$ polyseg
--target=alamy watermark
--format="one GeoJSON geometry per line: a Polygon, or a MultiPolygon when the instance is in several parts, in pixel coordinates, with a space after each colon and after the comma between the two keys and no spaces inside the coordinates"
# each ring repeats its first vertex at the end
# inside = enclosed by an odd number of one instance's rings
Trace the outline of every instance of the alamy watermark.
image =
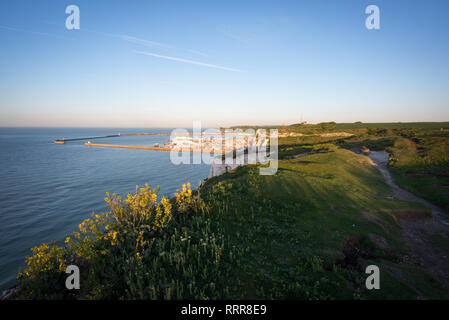
{"type": "Polygon", "coordinates": [[[276,174],[278,167],[278,129],[270,129],[268,135],[266,129],[255,129],[249,128],[244,130],[240,129],[210,129],[202,130],[200,121],[193,121],[192,132],[189,132],[185,129],[176,129],[171,132],[170,141],[165,147],[170,150],[170,159],[173,164],[201,164],[199,163],[211,164],[217,175],[228,171],[242,165],[259,163],[263,165],[258,172],[262,175],[272,175],[276,174]]]}
{"type": "Polygon", "coordinates": [[[380,10],[378,6],[374,5],[370,5],[366,7],[365,12],[365,13],[370,15],[366,18],[365,23],[366,28],[370,30],[374,29],[375,30],[379,30],[380,28],[380,10]]]}
{"type": "Polygon", "coordinates": [[[68,265],[66,269],[66,274],[70,274],[66,279],[65,285],[68,290],[79,289],[80,289],[80,271],[77,265],[68,265]]]}
{"type": "MultiPolygon", "coordinates": [[[[370,30],[374,29],[375,30],[380,30],[380,8],[376,5],[368,5],[365,10],[365,14],[370,15],[366,18],[365,23],[366,28],[370,30]]],[[[76,5],[70,5],[66,7],[65,13],[70,15],[66,19],[65,25],[68,30],[80,30],[80,8],[76,5]]]]}
{"type": "Polygon", "coordinates": [[[368,290],[376,289],[380,289],[380,271],[378,266],[374,265],[370,265],[366,267],[365,273],[370,275],[366,278],[365,285],[368,290]]]}
{"type": "Polygon", "coordinates": [[[74,5],[70,5],[66,7],[66,14],[70,14],[69,15],[66,19],[65,25],[68,30],[72,30],[74,29],[79,30],[80,28],[80,11],[78,6],[74,5]]]}

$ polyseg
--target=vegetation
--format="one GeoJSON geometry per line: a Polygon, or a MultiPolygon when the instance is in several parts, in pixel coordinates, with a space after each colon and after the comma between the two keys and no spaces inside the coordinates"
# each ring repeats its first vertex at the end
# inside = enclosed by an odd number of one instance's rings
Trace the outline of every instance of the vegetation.
{"type": "MultiPolygon", "coordinates": [[[[404,241],[397,216],[400,211],[431,213],[424,206],[398,201],[392,195],[392,191],[367,157],[347,150],[365,148],[372,150],[387,148],[391,152],[390,165],[399,185],[447,209],[448,131],[403,129],[393,128],[358,128],[351,137],[320,136],[279,138],[279,170],[275,176],[261,176],[257,165],[249,165],[210,179],[194,192],[187,183],[171,200],[158,196],[159,190],[146,186],[129,195],[123,201],[119,195],[106,196],[109,211],[94,215],[79,225],[79,230],[66,239],[66,245],[44,244],[33,249],[33,255],[27,258],[27,267],[19,273],[20,282],[14,298],[23,299],[413,299],[418,298],[449,299],[449,291],[427,271],[420,267],[403,264],[402,259],[411,252],[404,241]],[[366,290],[364,268],[372,263],[381,267],[381,290],[366,290]],[[65,267],[71,264],[79,265],[81,272],[81,290],[65,289],[65,267]]],[[[440,234],[427,234],[428,240],[447,251],[447,237],[440,234]]]]}
{"type": "Polygon", "coordinates": [[[94,215],[80,224],[79,231],[66,239],[67,246],[59,248],[55,245],[44,244],[32,250],[36,254],[27,259],[27,268],[19,273],[21,280],[16,298],[33,299],[120,299],[215,299],[224,297],[226,293],[226,284],[223,280],[227,272],[230,256],[234,250],[227,250],[228,256],[223,256],[225,245],[223,236],[210,218],[207,209],[198,194],[194,195],[187,183],[171,202],[163,196],[158,203],[158,190],[145,186],[123,200],[118,195],[107,196],[105,200],[109,205],[109,212],[94,215]],[[80,290],[69,291],[65,287],[65,267],[72,263],[79,267],[82,276],[80,290]]]}
{"type": "Polygon", "coordinates": [[[437,132],[422,133],[406,138],[398,138],[389,150],[391,152],[390,165],[394,176],[397,183],[405,189],[430,201],[443,209],[449,213],[449,131],[437,132]]]}
{"type": "Polygon", "coordinates": [[[449,213],[449,130],[428,130],[428,127],[422,130],[414,129],[372,129],[366,132],[361,132],[352,137],[338,140],[337,144],[342,147],[354,150],[359,150],[362,148],[367,148],[371,150],[386,150],[390,153],[389,166],[396,183],[401,187],[431,202],[449,213]]]}
{"type": "Polygon", "coordinates": [[[296,124],[279,126],[235,126],[230,128],[248,129],[246,128],[278,129],[280,133],[286,132],[290,132],[308,134],[314,134],[326,132],[339,132],[344,131],[352,133],[356,133],[367,132],[368,130],[381,131],[387,131],[392,132],[392,130],[402,131],[413,130],[423,131],[448,130],[449,128],[449,122],[408,122],[386,123],[364,123],[360,122],[348,123],[322,122],[324,123],[312,124],[304,124],[300,123],[296,124]]]}

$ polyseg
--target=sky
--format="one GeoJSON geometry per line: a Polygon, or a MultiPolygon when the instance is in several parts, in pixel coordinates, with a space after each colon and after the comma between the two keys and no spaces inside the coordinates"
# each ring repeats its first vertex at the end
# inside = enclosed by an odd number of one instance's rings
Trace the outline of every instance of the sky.
{"type": "Polygon", "coordinates": [[[254,0],[107,1],[97,0],[1,0],[0,8],[0,126],[65,127],[192,127],[192,121],[200,121],[203,127],[254,125],[293,124],[303,120],[313,123],[328,121],[345,122],[449,121],[449,1],[355,0],[274,1],[254,0]],[[365,25],[367,5],[377,5],[380,10],[380,30],[368,30],[365,25]],[[68,5],[78,5],[80,12],[80,30],[66,29],[68,5]]]}

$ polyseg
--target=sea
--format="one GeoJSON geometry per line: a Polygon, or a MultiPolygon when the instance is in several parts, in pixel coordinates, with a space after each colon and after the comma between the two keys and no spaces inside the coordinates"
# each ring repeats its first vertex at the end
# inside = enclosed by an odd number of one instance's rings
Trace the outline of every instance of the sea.
{"type": "MultiPolygon", "coordinates": [[[[52,140],[89,137],[131,133],[170,133],[172,128],[121,129],[109,128],[0,128],[0,292],[15,285],[18,269],[25,266],[25,257],[32,254],[30,248],[42,243],[54,241],[61,246],[65,238],[78,228],[79,224],[93,213],[100,213],[106,211],[105,192],[116,193],[122,195],[135,191],[136,187],[147,184],[153,187],[160,186],[160,194],[171,197],[185,183],[190,182],[193,188],[208,177],[210,169],[209,164],[182,164],[176,165],[170,162],[170,152],[148,150],[95,147],[84,146],[86,140],[72,141],[65,144],[55,144],[52,140]]],[[[94,143],[151,146],[158,142],[162,146],[171,136],[147,135],[121,136],[90,141],[94,143]]]]}

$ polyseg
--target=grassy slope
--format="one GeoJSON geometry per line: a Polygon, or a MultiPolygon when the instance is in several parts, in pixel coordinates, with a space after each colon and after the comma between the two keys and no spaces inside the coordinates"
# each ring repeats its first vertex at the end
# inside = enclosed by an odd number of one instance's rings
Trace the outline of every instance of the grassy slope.
{"type": "Polygon", "coordinates": [[[326,132],[337,132],[344,131],[351,132],[363,130],[374,130],[378,129],[395,130],[414,130],[427,131],[445,129],[445,130],[449,129],[449,122],[407,122],[385,123],[364,123],[360,122],[352,123],[337,123],[331,122],[333,123],[306,124],[307,125],[300,124],[296,124],[280,126],[273,125],[271,126],[234,126],[230,128],[238,128],[242,129],[253,128],[258,128],[269,129],[276,128],[281,132],[297,132],[306,134],[310,134],[326,132]]]}
{"type": "Polygon", "coordinates": [[[399,122],[395,123],[339,123],[336,125],[336,129],[341,130],[346,130],[368,128],[373,129],[377,128],[388,129],[409,129],[430,130],[449,129],[449,122],[399,122]]]}
{"type": "MultiPolygon", "coordinates": [[[[207,210],[173,210],[173,220],[161,234],[144,233],[145,244],[138,251],[127,248],[129,243],[139,243],[134,230],[117,236],[119,245],[100,240],[82,258],[86,260],[90,270],[81,290],[68,298],[95,299],[135,298],[216,299],[222,298],[331,299],[372,298],[397,299],[422,297],[431,298],[449,298],[449,292],[424,270],[397,263],[408,250],[402,239],[401,230],[394,216],[394,210],[426,210],[416,204],[404,203],[393,199],[391,190],[385,183],[379,172],[368,162],[368,158],[325,143],[330,142],[348,148],[365,145],[372,149],[390,148],[394,155],[393,168],[398,183],[407,188],[418,182],[415,193],[424,197],[425,191],[434,189],[438,199],[444,194],[444,174],[447,170],[447,132],[386,131],[357,129],[356,136],[349,138],[311,136],[281,138],[279,169],[275,176],[260,176],[256,166],[241,167],[224,175],[209,179],[201,191],[207,210]],[[365,289],[365,265],[375,264],[381,267],[381,290],[369,291],[365,289]],[[434,182],[424,183],[419,177],[437,176],[434,182]],[[303,157],[290,160],[286,158],[299,153],[308,153],[303,157]],[[134,269],[134,273],[122,272],[134,269]],[[402,171],[405,180],[400,179],[402,171]]],[[[18,296],[24,298],[61,298],[68,294],[60,281],[66,273],[55,272],[48,274],[37,268],[37,283],[31,282],[28,290],[18,296]],[[56,293],[54,282],[63,287],[56,293]]],[[[447,237],[429,234],[428,238],[443,250],[447,250],[447,237]]]]}
{"type": "MultiPolygon", "coordinates": [[[[384,124],[385,128],[366,130],[354,130],[355,137],[334,139],[334,143],[348,149],[358,149],[363,146],[373,150],[386,150],[391,154],[389,164],[390,169],[396,182],[400,187],[409,191],[420,197],[429,201],[449,212],[449,130],[432,130],[436,127],[448,123],[417,123],[415,129],[387,129],[389,124],[384,124]],[[423,128],[417,128],[419,124],[423,128]]],[[[301,143],[307,143],[306,139],[321,139],[317,137],[300,137],[296,138],[289,138],[288,144],[301,143]]],[[[289,146],[297,149],[301,146],[289,146]]],[[[327,138],[321,138],[322,142],[327,138]]]]}
{"type": "Polygon", "coordinates": [[[425,296],[434,298],[448,296],[448,292],[437,286],[428,286],[430,276],[421,270],[410,270],[395,264],[396,258],[407,250],[401,239],[401,232],[391,212],[396,209],[411,209],[416,206],[390,199],[391,192],[378,171],[368,163],[367,158],[342,149],[335,149],[327,153],[318,153],[296,159],[280,161],[278,173],[274,176],[260,176],[257,167],[251,166],[240,168],[228,174],[209,180],[202,192],[207,201],[218,213],[230,246],[239,247],[241,254],[235,260],[233,282],[238,284],[230,293],[236,298],[414,298],[418,295],[416,288],[425,296]],[[382,289],[375,292],[364,289],[364,267],[371,263],[391,266],[406,275],[399,280],[384,268],[382,272],[382,289]],[[372,242],[371,238],[387,240],[388,248],[381,248],[372,242]],[[370,213],[378,222],[368,219],[364,212],[370,213]]]}
{"type": "Polygon", "coordinates": [[[390,166],[397,184],[411,192],[430,201],[436,205],[449,212],[449,133],[439,131],[426,134],[418,134],[411,138],[401,138],[396,140],[394,145],[388,150],[393,153],[390,162],[390,166]]]}

